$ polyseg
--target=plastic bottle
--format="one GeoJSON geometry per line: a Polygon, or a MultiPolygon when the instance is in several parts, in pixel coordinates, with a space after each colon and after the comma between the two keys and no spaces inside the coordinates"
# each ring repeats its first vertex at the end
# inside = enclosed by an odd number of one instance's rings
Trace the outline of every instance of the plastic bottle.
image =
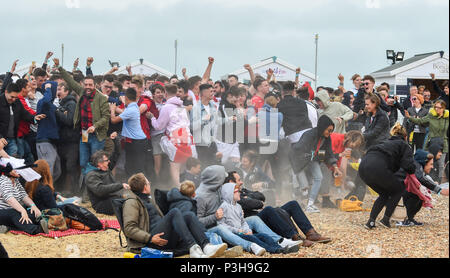
{"type": "Polygon", "coordinates": [[[126,258],[140,258],[140,255],[139,254],[135,254],[130,252],[125,252],[127,253],[124,253],[123,257],[126,258]]]}

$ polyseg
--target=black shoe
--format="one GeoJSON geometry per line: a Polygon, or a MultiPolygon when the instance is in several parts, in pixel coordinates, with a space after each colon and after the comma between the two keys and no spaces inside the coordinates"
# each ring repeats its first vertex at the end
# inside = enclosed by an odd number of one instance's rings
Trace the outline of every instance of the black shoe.
{"type": "Polygon", "coordinates": [[[331,208],[336,209],[337,207],[334,203],[333,204],[329,197],[323,197],[322,200],[322,208],[331,208]]]}
{"type": "Polygon", "coordinates": [[[390,221],[389,219],[383,218],[379,223],[386,228],[391,228],[390,221]]]}
{"type": "Polygon", "coordinates": [[[371,220],[369,220],[364,226],[367,230],[371,230],[375,228],[376,227],[375,225],[375,221],[371,220]]]}
{"type": "Polygon", "coordinates": [[[411,219],[413,220],[406,220],[408,221],[414,225],[415,226],[422,226],[425,224],[423,223],[415,221],[417,220],[411,219]]]}
{"type": "Polygon", "coordinates": [[[281,249],[281,253],[284,254],[297,253],[299,250],[299,245],[294,245],[296,246],[289,247],[287,246],[281,249]]]}

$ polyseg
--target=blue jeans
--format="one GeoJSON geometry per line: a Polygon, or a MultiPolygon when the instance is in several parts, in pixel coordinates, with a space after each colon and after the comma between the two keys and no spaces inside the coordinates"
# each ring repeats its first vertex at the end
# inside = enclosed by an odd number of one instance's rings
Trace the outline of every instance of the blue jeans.
{"type": "Polygon", "coordinates": [[[80,165],[82,169],[84,176],[86,173],[84,172],[86,167],[89,162],[92,155],[96,152],[100,150],[103,150],[105,144],[105,140],[101,141],[99,141],[94,133],[90,133],[88,138],[88,142],[86,143],[82,142],[82,139],[80,139],[80,165]]]}
{"type": "Polygon", "coordinates": [[[35,160],[31,151],[31,149],[27,141],[23,138],[17,138],[16,141],[17,139],[18,156],[21,158],[25,159],[25,164],[27,165],[31,164],[35,162],[35,160]]]}
{"type": "Polygon", "coordinates": [[[252,242],[246,240],[235,234],[227,228],[226,227],[221,225],[218,225],[208,230],[209,233],[214,233],[218,235],[226,242],[230,245],[235,246],[242,246],[244,250],[248,251],[246,252],[251,252],[251,246],[252,242]]]}
{"type": "Polygon", "coordinates": [[[279,242],[282,237],[279,235],[273,232],[263,221],[260,217],[256,216],[246,217],[245,219],[251,230],[255,233],[262,233],[267,235],[271,237],[275,242],[279,242]]]}
{"type": "Polygon", "coordinates": [[[218,245],[223,244],[222,238],[218,235],[218,234],[207,231],[205,234],[209,241],[212,245],[218,245]]]}
{"type": "MultiPolygon", "coordinates": [[[[323,177],[322,172],[320,168],[320,163],[316,161],[312,161],[308,166],[312,176],[312,183],[313,183],[309,196],[309,200],[311,200],[315,201],[319,193],[323,177]]],[[[303,188],[308,187],[308,180],[306,176],[306,172],[307,168],[306,168],[296,175],[300,184],[300,188],[303,188]]]]}
{"type": "Polygon", "coordinates": [[[246,235],[238,235],[242,238],[246,240],[254,243],[262,247],[268,251],[270,253],[274,254],[281,253],[281,246],[276,242],[269,236],[265,234],[261,233],[256,233],[258,234],[246,235]]]}
{"type": "Polygon", "coordinates": [[[14,157],[18,157],[19,153],[17,142],[18,141],[14,138],[8,138],[6,139],[8,143],[4,148],[4,151],[10,156],[14,157]]]}

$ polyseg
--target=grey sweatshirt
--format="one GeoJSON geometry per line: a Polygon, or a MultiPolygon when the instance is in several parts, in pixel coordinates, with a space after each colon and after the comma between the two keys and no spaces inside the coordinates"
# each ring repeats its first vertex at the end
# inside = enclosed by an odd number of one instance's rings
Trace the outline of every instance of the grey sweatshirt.
{"type": "Polygon", "coordinates": [[[215,214],[221,203],[220,193],[220,189],[227,175],[224,166],[214,165],[208,167],[202,172],[201,177],[201,182],[200,186],[196,189],[196,195],[195,199],[197,203],[197,215],[200,221],[200,222],[204,224],[206,228],[210,228],[217,225],[216,221],[217,221],[215,214]]]}
{"type": "Polygon", "coordinates": [[[242,208],[238,203],[234,201],[234,195],[235,183],[228,183],[223,185],[221,189],[221,197],[223,201],[220,208],[222,208],[224,213],[222,218],[217,223],[226,227],[231,231],[237,235],[241,229],[244,234],[252,231],[244,219],[244,214],[242,208]]]}

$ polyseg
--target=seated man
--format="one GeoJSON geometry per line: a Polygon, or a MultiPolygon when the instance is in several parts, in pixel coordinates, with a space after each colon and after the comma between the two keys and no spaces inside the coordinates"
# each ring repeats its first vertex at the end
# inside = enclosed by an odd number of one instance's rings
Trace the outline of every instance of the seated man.
{"type": "MultiPolygon", "coordinates": [[[[218,223],[224,216],[224,211],[219,207],[222,204],[220,194],[221,188],[227,176],[224,166],[214,165],[208,167],[202,172],[201,177],[202,181],[199,187],[196,191],[197,211],[197,215],[201,223],[203,223],[209,232],[215,233],[222,237],[223,240],[234,246],[241,246],[248,252],[258,253],[252,247],[251,243],[241,238],[226,227],[222,225],[218,225],[218,223]]],[[[302,241],[293,241],[276,234],[257,216],[252,216],[245,219],[251,230],[257,233],[263,233],[269,235],[275,242],[279,244],[282,248],[288,246],[289,249],[300,244],[302,241]]]]}
{"type": "Polygon", "coordinates": [[[123,189],[129,189],[129,185],[115,182],[115,181],[109,168],[110,161],[106,152],[102,151],[96,151],[91,158],[91,163],[89,163],[86,170],[87,174],[86,173],[85,183],[87,187],[87,192],[93,208],[98,213],[109,215],[114,215],[111,199],[120,197],[123,189]]]}
{"type": "Polygon", "coordinates": [[[302,246],[309,247],[315,242],[320,243],[327,243],[331,241],[331,239],[322,236],[316,232],[309,220],[301,208],[297,201],[291,201],[280,207],[282,209],[290,216],[306,237],[306,240],[299,235],[297,229],[285,221],[283,217],[280,217],[279,212],[271,206],[264,207],[264,195],[261,193],[243,189],[242,187],[243,183],[240,178],[240,175],[236,172],[229,172],[228,176],[225,180],[225,183],[233,183],[241,187],[242,197],[238,203],[243,207],[244,217],[257,216],[263,220],[268,227],[278,234],[286,238],[289,238],[295,241],[303,240],[302,246]],[[263,209],[258,212],[254,210],[258,210],[263,209]]]}
{"type": "Polygon", "coordinates": [[[186,170],[181,174],[180,175],[180,180],[181,182],[186,181],[191,181],[195,183],[196,188],[200,185],[201,179],[200,181],[201,165],[202,167],[200,160],[192,157],[187,159],[186,164],[186,170]]]}
{"type": "Polygon", "coordinates": [[[221,256],[225,251],[228,245],[224,244],[212,245],[204,232],[204,227],[193,212],[181,212],[177,207],[171,210],[164,217],[158,207],[151,202],[150,197],[151,190],[150,183],[142,173],[131,176],[129,180],[130,190],[124,192],[123,217],[124,233],[126,237],[129,249],[133,252],[147,246],[153,248],[163,250],[180,250],[180,253],[189,253],[191,258],[209,258],[221,256]]]}
{"type": "Polygon", "coordinates": [[[243,184],[249,189],[256,191],[265,193],[267,198],[266,202],[270,205],[276,205],[275,190],[275,182],[268,176],[257,166],[258,154],[251,150],[244,153],[241,160],[240,169],[243,174],[243,184]]]}

